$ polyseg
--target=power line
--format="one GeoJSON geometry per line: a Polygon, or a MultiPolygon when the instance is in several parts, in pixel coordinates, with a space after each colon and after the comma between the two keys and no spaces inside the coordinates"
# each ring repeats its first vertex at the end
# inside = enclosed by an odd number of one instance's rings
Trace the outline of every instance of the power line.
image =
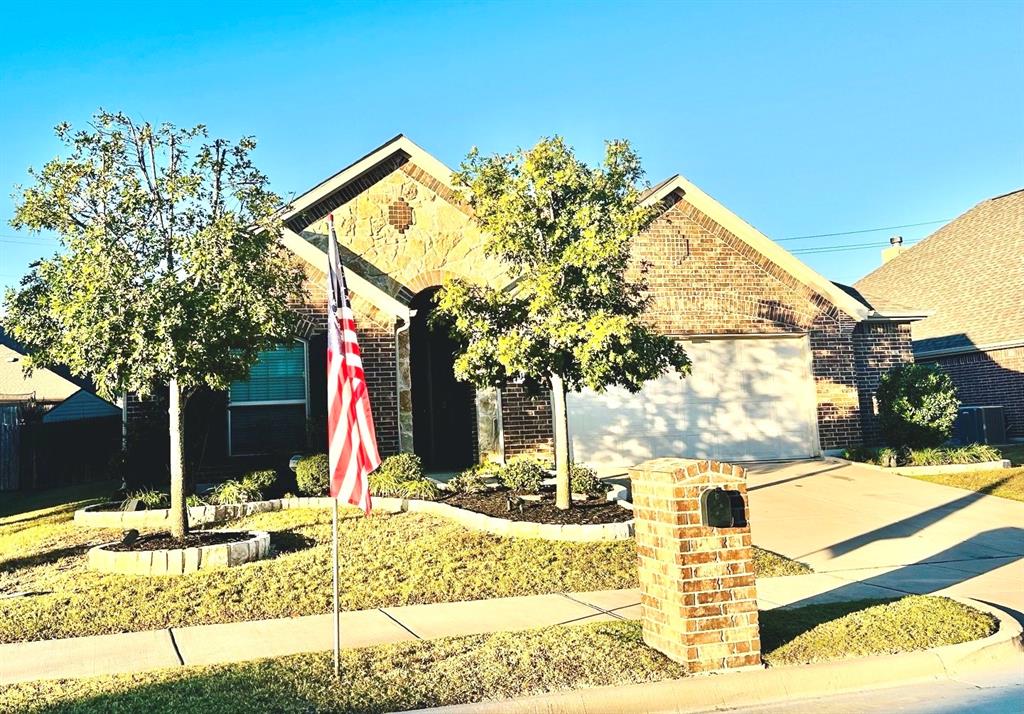
{"type": "Polygon", "coordinates": [[[941,223],[946,223],[953,219],[943,219],[917,223],[888,226],[869,229],[863,229],[851,231],[828,233],[804,235],[777,239],[776,242],[800,240],[823,237],[831,237],[860,234],[905,228],[916,227],[941,223]]]}
{"type": "MultiPolygon", "coordinates": [[[[831,246],[827,246],[791,251],[794,254],[802,254],[829,253],[885,247],[892,244],[886,242],[869,243],[849,245],[831,246]]],[[[909,243],[903,243],[904,248],[915,245],[917,241],[909,243]]]]}

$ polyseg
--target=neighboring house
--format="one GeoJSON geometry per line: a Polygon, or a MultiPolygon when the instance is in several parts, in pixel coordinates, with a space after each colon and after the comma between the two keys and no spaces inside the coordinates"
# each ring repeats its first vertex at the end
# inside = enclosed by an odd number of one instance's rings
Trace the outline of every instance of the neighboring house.
{"type": "MultiPolygon", "coordinates": [[[[621,390],[569,396],[569,419],[574,458],[606,467],[623,468],[653,456],[674,455],[736,460],[802,458],[863,441],[876,421],[870,407],[879,376],[889,365],[910,359],[910,323],[916,315],[874,309],[821,276],[683,178],[675,175],[646,192],[644,201],[664,207],[660,218],[635,241],[635,257],[648,264],[652,325],[683,342],[693,362],[693,374],[682,381],[672,374],[648,385],[636,396],[621,390]]],[[[295,307],[304,315],[303,340],[263,353],[248,380],[234,384],[228,393],[192,404],[185,418],[202,421],[202,465],[214,469],[218,454],[242,464],[303,449],[307,423],[318,436],[325,431],[324,307],[326,215],[333,211],[353,299],[380,447],[384,455],[410,450],[421,456],[429,470],[457,470],[479,459],[551,453],[553,440],[550,395],[530,396],[520,384],[477,391],[452,376],[453,344],[445,333],[428,322],[434,294],[447,277],[456,276],[501,287],[510,281],[502,267],[483,254],[485,238],[450,186],[451,170],[403,136],[398,136],[293,200],[285,219],[284,243],[307,263],[312,303],[295,307]]],[[[129,413],[132,420],[145,413],[146,404],[133,401],[129,413]]]]}
{"type": "Polygon", "coordinates": [[[111,444],[116,447],[120,441],[122,409],[96,395],[90,382],[74,376],[64,367],[34,369],[29,376],[24,373],[25,348],[0,329],[0,491],[32,486],[52,485],[62,479],[81,476],[86,465],[105,461],[111,444]],[[89,454],[74,453],[76,448],[89,445],[89,454]],[[66,449],[55,446],[61,439],[66,449]],[[37,419],[42,424],[25,424],[37,419]]]}
{"type": "Polygon", "coordinates": [[[869,302],[881,304],[912,304],[929,310],[930,316],[912,326],[914,361],[939,365],[952,376],[963,405],[1004,407],[1009,435],[1024,438],[1024,189],[985,200],[857,282],[855,286],[869,302]]]}
{"type": "Polygon", "coordinates": [[[24,369],[26,352],[23,346],[0,329],[0,403],[17,404],[33,402],[45,411],[43,421],[67,421],[121,415],[120,408],[97,396],[90,381],[73,376],[65,367],[39,368],[26,375],[24,369]]]}

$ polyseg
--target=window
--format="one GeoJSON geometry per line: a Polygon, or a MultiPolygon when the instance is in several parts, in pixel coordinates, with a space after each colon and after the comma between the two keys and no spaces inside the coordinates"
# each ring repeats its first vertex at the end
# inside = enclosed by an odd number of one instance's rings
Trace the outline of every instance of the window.
{"type": "Polygon", "coordinates": [[[234,455],[285,453],[303,448],[306,440],[307,395],[306,343],[297,342],[292,344],[284,344],[260,353],[246,380],[235,381],[230,385],[228,407],[229,454],[234,455]]]}

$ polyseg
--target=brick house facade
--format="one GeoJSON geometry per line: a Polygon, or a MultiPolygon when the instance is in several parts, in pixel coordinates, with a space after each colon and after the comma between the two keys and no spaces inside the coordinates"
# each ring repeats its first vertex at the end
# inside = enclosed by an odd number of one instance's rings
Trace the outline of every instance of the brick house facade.
{"type": "Polygon", "coordinates": [[[1024,438],[1024,309],[1024,189],[985,200],[909,249],[892,251],[896,256],[856,283],[857,290],[872,304],[911,304],[927,310],[930,316],[912,325],[912,346],[915,362],[938,365],[952,377],[963,406],[1002,406],[1008,438],[1024,438]]]}
{"type": "MultiPolygon", "coordinates": [[[[294,307],[303,315],[303,336],[308,346],[306,408],[312,424],[324,411],[322,353],[326,214],[332,211],[351,291],[382,455],[408,451],[427,454],[436,431],[456,430],[467,434],[468,444],[450,446],[472,460],[533,455],[549,458],[553,451],[551,402],[547,395],[529,395],[521,384],[475,392],[470,422],[445,421],[466,404],[447,405],[424,378],[416,360],[431,359],[431,349],[421,344],[422,297],[452,275],[501,287],[509,282],[503,267],[483,255],[484,236],[447,182],[449,169],[401,135],[296,199],[285,219],[284,243],[309,265],[311,301],[294,307]],[[413,418],[426,398],[439,402],[433,416],[444,423],[428,431],[413,418]]],[[[814,399],[815,442],[810,455],[875,438],[872,398],[880,374],[892,365],[910,358],[909,316],[883,314],[812,271],[681,177],[674,177],[649,190],[644,199],[665,207],[658,220],[634,242],[635,268],[644,268],[651,298],[649,318],[655,328],[678,339],[795,338],[809,346],[809,387],[814,399]]]]}

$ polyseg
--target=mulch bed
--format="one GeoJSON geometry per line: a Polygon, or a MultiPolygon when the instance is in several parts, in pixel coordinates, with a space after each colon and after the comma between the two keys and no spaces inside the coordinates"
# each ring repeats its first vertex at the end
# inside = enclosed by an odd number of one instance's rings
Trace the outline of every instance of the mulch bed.
{"type": "Polygon", "coordinates": [[[105,549],[110,551],[125,552],[133,551],[137,552],[198,547],[205,546],[242,542],[252,537],[252,533],[244,532],[195,532],[187,535],[183,541],[172,537],[168,532],[140,537],[130,544],[120,543],[109,545],[105,549]]]}
{"type": "Polygon", "coordinates": [[[502,489],[480,493],[464,494],[453,494],[439,499],[450,505],[494,517],[514,521],[561,525],[582,525],[616,523],[630,520],[634,517],[631,511],[603,498],[596,498],[584,502],[574,501],[571,508],[567,510],[558,509],[555,505],[553,494],[544,494],[541,500],[536,501],[524,499],[514,504],[510,511],[508,505],[509,491],[502,489]]]}

